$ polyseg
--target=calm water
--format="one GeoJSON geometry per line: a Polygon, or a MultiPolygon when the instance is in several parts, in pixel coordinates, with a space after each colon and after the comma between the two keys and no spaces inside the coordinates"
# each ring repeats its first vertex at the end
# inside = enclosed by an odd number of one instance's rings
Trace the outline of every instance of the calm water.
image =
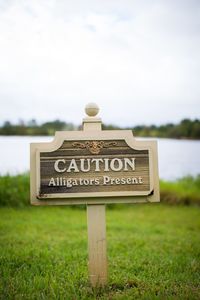
{"type": "MultiPolygon", "coordinates": [[[[200,174],[200,141],[177,140],[167,139],[157,139],[158,143],[159,163],[159,171],[161,179],[173,180],[180,177],[187,175],[195,175],[200,174]]],[[[21,173],[29,170],[29,146],[31,142],[48,142],[54,139],[51,137],[24,137],[14,136],[8,137],[0,136],[0,175],[8,173],[13,174],[21,173]]]]}

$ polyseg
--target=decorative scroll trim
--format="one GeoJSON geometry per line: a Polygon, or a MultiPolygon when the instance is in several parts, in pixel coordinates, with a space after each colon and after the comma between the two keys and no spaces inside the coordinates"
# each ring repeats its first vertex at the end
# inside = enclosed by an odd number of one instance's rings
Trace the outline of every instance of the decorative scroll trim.
{"type": "Polygon", "coordinates": [[[74,142],[72,145],[73,147],[83,149],[87,149],[93,154],[99,154],[102,148],[108,148],[112,146],[116,146],[117,144],[117,142],[112,142],[96,141],[87,141],[84,143],[74,142]]]}

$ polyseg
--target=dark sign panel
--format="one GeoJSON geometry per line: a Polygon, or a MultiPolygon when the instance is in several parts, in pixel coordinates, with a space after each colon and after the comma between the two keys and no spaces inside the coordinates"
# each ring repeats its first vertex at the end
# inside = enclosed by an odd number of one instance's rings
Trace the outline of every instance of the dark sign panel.
{"type": "Polygon", "coordinates": [[[118,195],[148,195],[152,192],[150,182],[149,149],[136,150],[130,147],[125,140],[97,140],[85,141],[77,140],[75,141],[64,141],[62,145],[56,151],[48,152],[40,152],[39,157],[40,170],[39,187],[39,193],[38,198],[45,198],[49,195],[57,197],[67,197],[81,193],[83,197],[88,197],[88,192],[92,196],[98,194],[98,196],[111,196],[111,192],[116,192],[115,196],[118,195]]]}

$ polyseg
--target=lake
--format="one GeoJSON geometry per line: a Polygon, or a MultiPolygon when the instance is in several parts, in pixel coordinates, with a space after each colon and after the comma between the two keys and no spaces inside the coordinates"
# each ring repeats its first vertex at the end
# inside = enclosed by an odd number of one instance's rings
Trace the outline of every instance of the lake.
{"type": "MultiPolygon", "coordinates": [[[[157,138],[158,144],[159,166],[159,172],[160,178],[168,180],[172,180],[188,175],[194,175],[200,174],[200,141],[182,140],[167,139],[163,139],[157,138]]],[[[16,174],[25,172],[29,170],[29,152],[30,143],[35,142],[48,142],[53,140],[53,138],[48,136],[38,136],[34,137],[30,136],[0,136],[0,174],[3,175],[8,173],[11,174],[16,174]]]]}

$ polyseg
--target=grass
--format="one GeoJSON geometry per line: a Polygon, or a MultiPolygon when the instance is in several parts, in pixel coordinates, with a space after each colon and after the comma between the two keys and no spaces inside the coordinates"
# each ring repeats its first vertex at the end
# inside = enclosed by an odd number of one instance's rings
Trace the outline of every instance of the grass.
{"type": "MultiPolygon", "coordinates": [[[[173,182],[160,181],[160,190],[162,202],[170,204],[198,205],[200,205],[200,175],[195,177],[188,176],[173,182]]],[[[29,179],[29,173],[15,176],[5,175],[7,176],[0,176],[0,206],[19,207],[29,206],[29,190],[30,186],[29,179]]]]}
{"type": "Polygon", "coordinates": [[[173,182],[162,181],[162,179],[160,182],[161,198],[164,202],[171,204],[182,204],[189,205],[191,204],[196,205],[200,205],[200,175],[195,178],[191,176],[184,177],[180,179],[173,182]]]}
{"type": "Polygon", "coordinates": [[[30,182],[29,175],[27,172],[26,174],[22,174],[14,176],[9,175],[1,176],[0,177],[0,206],[18,207],[22,207],[27,206],[30,204],[30,182]]]}
{"type": "Polygon", "coordinates": [[[0,207],[0,299],[74,299],[196,299],[200,299],[200,208],[191,206],[177,206],[144,204],[142,205],[121,205],[119,209],[107,210],[107,233],[109,268],[109,283],[104,289],[92,289],[88,281],[87,258],[87,237],[86,214],[85,210],[75,210],[71,208],[51,207],[35,207],[19,209],[0,207]]]}

